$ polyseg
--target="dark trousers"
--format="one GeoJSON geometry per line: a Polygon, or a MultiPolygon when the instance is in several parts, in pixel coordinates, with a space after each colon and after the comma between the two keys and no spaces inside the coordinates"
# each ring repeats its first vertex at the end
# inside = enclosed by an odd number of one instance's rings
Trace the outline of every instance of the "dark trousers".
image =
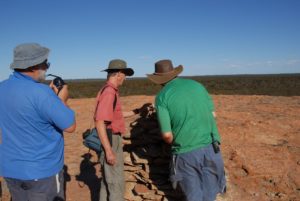
{"type": "Polygon", "coordinates": [[[53,176],[46,178],[35,180],[22,180],[10,178],[5,178],[11,195],[12,197],[12,201],[63,201],[65,200],[64,195],[64,183],[63,170],[57,174],[53,176]]]}

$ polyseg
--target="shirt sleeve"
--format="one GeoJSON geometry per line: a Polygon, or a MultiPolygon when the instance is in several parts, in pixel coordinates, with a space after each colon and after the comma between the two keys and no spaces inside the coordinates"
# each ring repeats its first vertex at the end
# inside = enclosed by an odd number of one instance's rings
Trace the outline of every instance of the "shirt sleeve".
{"type": "Polygon", "coordinates": [[[50,95],[49,95],[44,99],[41,102],[39,107],[41,112],[42,118],[49,122],[56,127],[63,131],[71,126],[75,123],[75,112],[66,106],[64,104],[58,96],[57,97],[54,93],[50,95]]]}
{"type": "Polygon", "coordinates": [[[113,119],[113,113],[114,113],[113,109],[113,105],[115,97],[115,93],[112,91],[108,89],[106,90],[104,90],[102,94],[99,96],[97,104],[99,104],[98,105],[95,112],[95,120],[98,121],[100,120],[107,121],[111,122],[113,119]]]}
{"type": "Polygon", "coordinates": [[[171,126],[171,122],[169,112],[166,106],[161,100],[157,99],[156,98],[155,106],[156,104],[157,115],[161,130],[162,133],[169,132],[171,132],[172,131],[171,126]]]}

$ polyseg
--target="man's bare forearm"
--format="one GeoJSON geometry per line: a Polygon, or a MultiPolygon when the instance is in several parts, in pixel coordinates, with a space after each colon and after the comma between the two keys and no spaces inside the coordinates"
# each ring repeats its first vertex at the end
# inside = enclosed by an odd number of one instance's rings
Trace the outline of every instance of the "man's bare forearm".
{"type": "Polygon", "coordinates": [[[100,140],[105,152],[110,152],[112,151],[112,147],[111,146],[107,135],[106,128],[104,121],[99,120],[101,121],[95,121],[97,132],[98,130],[98,136],[100,140]]]}

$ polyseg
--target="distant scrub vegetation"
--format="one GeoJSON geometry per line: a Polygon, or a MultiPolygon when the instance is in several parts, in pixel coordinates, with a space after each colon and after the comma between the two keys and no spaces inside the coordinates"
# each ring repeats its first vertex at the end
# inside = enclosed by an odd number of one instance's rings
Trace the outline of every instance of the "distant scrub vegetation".
{"type": "MultiPolygon", "coordinates": [[[[277,75],[241,75],[219,76],[206,76],[184,77],[185,78],[189,78],[197,81],[201,83],[206,87],[210,94],[237,95],[261,95],[284,96],[300,96],[300,74],[279,74],[277,75]]],[[[95,97],[105,82],[105,80],[86,79],[88,80],[67,80],[69,87],[70,98],[86,98],[95,97]]],[[[133,78],[126,80],[120,90],[121,96],[138,95],[155,95],[159,91],[161,87],[151,82],[146,78],[133,78]]]]}

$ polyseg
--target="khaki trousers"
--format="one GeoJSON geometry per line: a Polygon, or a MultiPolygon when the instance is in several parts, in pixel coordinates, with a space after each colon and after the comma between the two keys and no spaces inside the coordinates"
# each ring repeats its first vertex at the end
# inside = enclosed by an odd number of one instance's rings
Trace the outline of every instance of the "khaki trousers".
{"type": "Polygon", "coordinates": [[[113,134],[112,137],[112,148],[116,155],[116,157],[117,163],[113,166],[107,164],[105,157],[105,153],[106,152],[102,151],[100,158],[102,177],[100,189],[100,201],[124,201],[124,190],[125,188],[124,169],[123,146],[122,141],[122,136],[113,134]]]}

